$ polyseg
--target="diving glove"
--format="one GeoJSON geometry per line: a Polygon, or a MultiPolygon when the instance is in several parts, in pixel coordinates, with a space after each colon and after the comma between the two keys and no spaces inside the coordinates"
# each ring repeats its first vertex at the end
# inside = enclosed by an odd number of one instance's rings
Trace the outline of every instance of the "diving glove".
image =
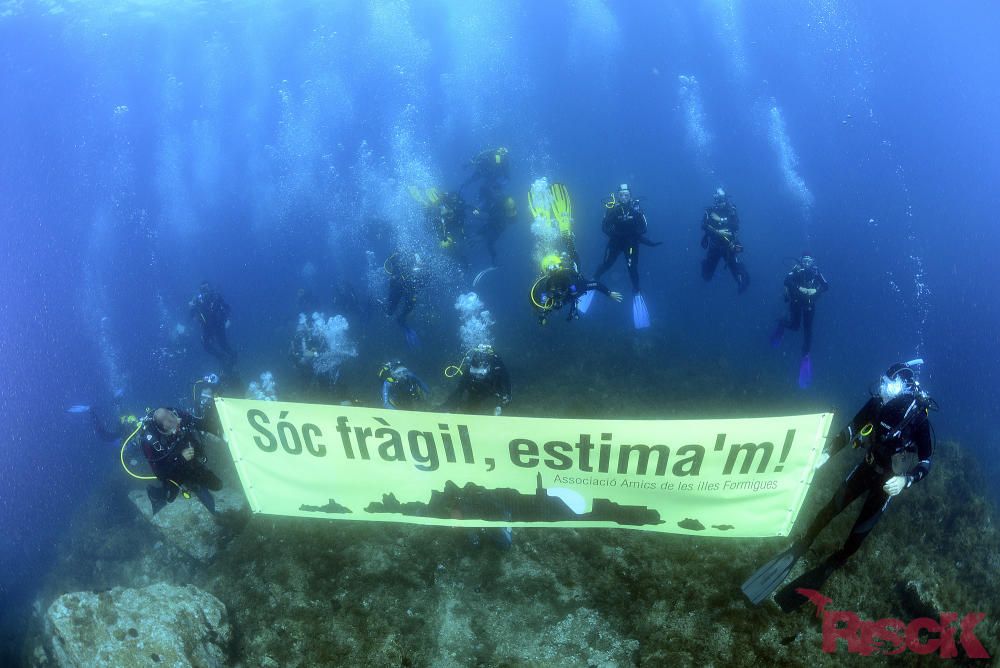
{"type": "Polygon", "coordinates": [[[897,496],[900,492],[908,486],[908,480],[906,476],[899,475],[901,476],[895,476],[886,481],[886,482],[883,486],[884,491],[891,497],[897,496]]]}

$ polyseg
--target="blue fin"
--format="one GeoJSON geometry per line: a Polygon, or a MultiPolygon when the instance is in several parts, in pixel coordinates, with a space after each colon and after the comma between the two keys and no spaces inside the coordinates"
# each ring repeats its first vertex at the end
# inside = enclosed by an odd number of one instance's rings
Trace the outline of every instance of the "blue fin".
{"type": "Polygon", "coordinates": [[[90,412],[91,408],[89,405],[73,405],[66,409],[66,413],[85,413],[90,412]]]}
{"type": "Polygon", "coordinates": [[[594,290],[589,290],[577,299],[577,310],[581,315],[586,314],[590,307],[594,296],[594,290]]]}
{"type": "Polygon", "coordinates": [[[636,293],[633,297],[633,301],[632,306],[634,327],[637,329],[642,329],[650,326],[649,312],[641,293],[636,293]]]}
{"type": "Polygon", "coordinates": [[[811,359],[808,353],[801,358],[799,373],[798,382],[800,388],[805,389],[811,385],[813,374],[811,359]]]}
{"type": "Polygon", "coordinates": [[[472,285],[474,287],[476,287],[483,277],[487,274],[497,269],[497,267],[490,267],[481,271],[477,274],[473,280],[472,285]]]}
{"type": "Polygon", "coordinates": [[[411,328],[403,324],[403,330],[406,341],[408,345],[412,348],[418,348],[420,345],[420,341],[418,336],[416,332],[411,328]]]}
{"type": "Polygon", "coordinates": [[[779,320],[770,338],[770,344],[773,349],[779,347],[783,339],[785,329],[783,323],[779,320]]]}

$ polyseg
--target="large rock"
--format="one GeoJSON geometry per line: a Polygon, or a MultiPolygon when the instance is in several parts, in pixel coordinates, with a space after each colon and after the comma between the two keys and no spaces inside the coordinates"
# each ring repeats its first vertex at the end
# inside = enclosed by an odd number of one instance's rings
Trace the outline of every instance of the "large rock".
{"type": "Polygon", "coordinates": [[[164,583],[138,589],[116,588],[106,592],[76,592],[61,596],[52,603],[45,615],[45,648],[50,660],[55,666],[127,668],[142,666],[158,666],[207,668],[226,665],[226,656],[231,634],[225,606],[212,595],[192,586],[176,587],[164,583]]]}
{"type": "MultiPolygon", "coordinates": [[[[166,505],[154,515],[151,503],[145,490],[134,490],[129,493],[129,498],[143,516],[155,526],[169,543],[198,561],[207,562],[213,559],[226,537],[226,532],[219,520],[232,516],[245,516],[248,512],[248,506],[241,491],[231,486],[214,493],[217,515],[213,516],[193,494],[189,500],[179,495],[175,501],[166,505]]],[[[231,528],[235,523],[228,523],[231,528]]]]}

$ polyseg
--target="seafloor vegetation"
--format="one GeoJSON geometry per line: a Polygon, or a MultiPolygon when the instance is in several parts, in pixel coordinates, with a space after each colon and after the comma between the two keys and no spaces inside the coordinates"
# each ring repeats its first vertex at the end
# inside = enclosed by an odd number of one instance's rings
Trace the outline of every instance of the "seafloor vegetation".
{"type": "MultiPolygon", "coordinates": [[[[135,488],[125,476],[113,476],[80,505],[38,605],[25,655],[28,664],[54,665],[45,612],[62,593],[164,584],[193,585],[222,601],[228,614],[229,632],[219,638],[228,666],[370,666],[715,666],[871,665],[872,658],[822,653],[822,627],[811,607],[787,616],[769,602],[756,610],[746,605],[738,587],[748,574],[785,545],[783,540],[712,539],[617,530],[516,530],[512,547],[504,552],[488,543],[473,548],[465,530],[223,514],[224,545],[211,562],[196,561],[169,541],[134,508],[127,495],[135,488]]],[[[931,475],[896,501],[860,552],[824,588],[836,609],[852,610],[865,619],[935,617],[939,611],[987,613],[976,634],[993,656],[999,652],[1000,532],[976,461],[955,442],[939,442],[931,475]]],[[[830,495],[858,453],[843,453],[819,474],[801,516],[807,521],[830,495]]],[[[796,573],[835,549],[847,533],[858,506],[843,514],[821,535],[796,573]]],[[[573,397],[612,415],[621,409],[610,390],[596,386],[573,397]]],[[[629,406],[636,414],[653,415],[657,388],[651,375],[647,401],[629,406]]],[[[906,665],[939,665],[940,657],[906,654],[906,665]]],[[[538,384],[539,397],[566,381],[555,374],[538,384]]],[[[696,401],[705,378],[691,379],[690,401],[696,401]]],[[[545,402],[524,402],[534,413],[545,414],[545,402]]],[[[129,642],[133,629],[128,627],[120,642],[129,642]]],[[[960,646],[957,665],[966,663],[960,646]]]]}

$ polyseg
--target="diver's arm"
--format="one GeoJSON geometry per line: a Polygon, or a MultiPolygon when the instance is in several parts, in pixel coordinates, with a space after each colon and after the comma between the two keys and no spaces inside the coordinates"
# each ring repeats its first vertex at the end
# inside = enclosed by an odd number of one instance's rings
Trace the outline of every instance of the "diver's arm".
{"type": "Polygon", "coordinates": [[[511,402],[511,384],[508,370],[504,364],[500,362],[497,369],[497,385],[499,389],[498,394],[501,406],[505,407],[511,402]]]}
{"type": "Polygon", "coordinates": [[[590,280],[585,283],[585,288],[583,292],[591,291],[592,290],[596,290],[610,297],[611,292],[609,288],[601,282],[594,280],[590,280]]]}
{"type": "Polygon", "coordinates": [[[828,441],[823,453],[833,456],[849,444],[853,443],[863,428],[873,420],[876,414],[879,403],[878,399],[873,397],[867,402],[855,416],[851,422],[847,425],[834,437],[828,441]]]}
{"type": "Polygon", "coordinates": [[[617,207],[607,210],[602,222],[602,232],[611,237],[613,235],[616,227],[615,222],[617,207]]]}
{"type": "Polygon", "coordinates": [[[917,455],[919,459],[918,463],[906,474],[906,486],[908,487],[921,480],[928,475],[931,467],[932,441],[929,421],[923,420],[921,425],[916,429],[913,437],[917,447],[917,455]]]}
{"type": "Polygon", "coordinates": [[[817,292],[819,293],[827,291],[829,287],[828,283],[824,276],[820,273],[817,273],[817,279],[818,283],[817,288],[817,292]]]}
{"type": "Polygon", "coordinates": [[[642,245],[653,247],[657,246],[662,245],[663,242],[655,242],[650,240],[643,235],[638,238],[638,243],[642,245]]]}

